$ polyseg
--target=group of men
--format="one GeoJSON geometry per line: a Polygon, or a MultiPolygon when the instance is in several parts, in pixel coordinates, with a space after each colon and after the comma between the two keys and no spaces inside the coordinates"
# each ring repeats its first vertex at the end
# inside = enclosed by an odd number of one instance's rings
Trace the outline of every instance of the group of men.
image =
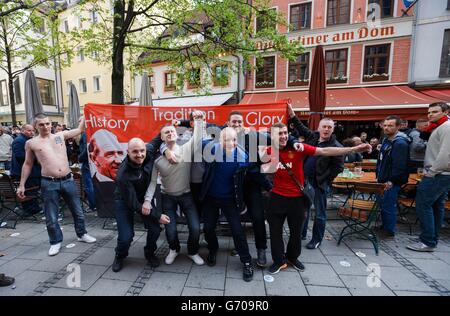
{"type": "MultiPolygon", "coordinates": [[[[189,233],[187,249],[188,255],[195,264],[212,266],[216,264],[219,245],[215,231],[220,210],[229,223],[236,251],[243,265],[243,279],[250,282],[253,278],[253,265],[245,232],[241,224],[240,214],[246,206],[253,224],[257,254],[256,263],[263,268],[267,264],[265,252],[267,247],[265,218],[269,223],[272,264],[269,268],[269,273],[276,273],[290,265],[301,272],[305,268],[299,260],[302,239],[306,239],[310,209],[314,204],[315,214],[311,240],[306,244],[308,249],[319,248],[325,233],[327,195],[334,179],[343,169],[343,155],[356,152],[371,152],[372,145],[364,143],[351,147],[342,147],[333,134],[334,121],[325,117],[321,120],[317,131],[312,131],[302,124],[289,104],[288,109],[290,121],[300,136],[306,140],[302,143],[289,138],[287,125],[279,122],[273,125],[268,136],[243,126],[243,115],[236,111],[231,112],[225,126],[216,128],[214,133],[206,132],[203,112],[195,111],[191,113],[192,138],[181,145],[177,144],[178,134],[175,125],[169,124],[162,127],[160,134],[146,145],[142,139],[132,138],[128,143],[126,155],[114,176],[116,185],[112,207],[117,221],[118,237],[112,269],[117,272],[122,269],[134,236],[134,214],[141,213],[147,232],[147,243],[144,249],[145,256],[152,268],[161,264],[155,254],[157,241],[163,224],[170,250],[165,259],[165,264],[173,264],[181,249],[177,231],[177,208],[186,216],[189,233]],[[205,261],[199,254],[200,224],[201,220],[209,252],[205,261]],[[290,230],[289,240],[286,249],[283,240],[283,226],[286,219],[290,230]],[[313,200],[304,192],[305,179],[315,192],[313,200]],[[263,192],[269,196],[269,205],[266,215],[261,201],[263,192]],[[265,172],[274,172],[273,182],[268,181],[265,172]]],[[[57,220],[60,196],[65,199],[75,220],[75,230],[79,241],[91,243],[96,240],[86,233],[84,216],[69,167],[64,140],[78,136],[86,129],[82,118],[78,128],[51,134],[51,122],[44,114],[38,114],[33,124],[40,134],[25,143],[25,156],[18,193],[19,197],[25,197],[25,188],[36,158],[40,162],[42,176],[41,187],[50,245],[49,256],[59,253],[63,236],[57,220]]],[[[450,187],[450,171],[448,153],[450,149],[450,124],[447,117],[448,109],[446,103],[430,104],[428,113],[430,126],[420,137],[429,137],[424,161],[425,177],[418,186],[417,208],[423,231],[419,244],[408,246],[412,250],[432,251],[437,245],[442,203],[450,187]]],[[[395,234],[396,199],[400,186],[407,182],[410,147],[406,138],[399,132],[400,122],[396,116],[385,118],[383,129],[385,136],[377,163],[377,178],[386,188],[382,203],[383,231],[390,235],[395,234]]],[[[87,147],[92,159],[96,153],[95,141],[87,147]]]]}

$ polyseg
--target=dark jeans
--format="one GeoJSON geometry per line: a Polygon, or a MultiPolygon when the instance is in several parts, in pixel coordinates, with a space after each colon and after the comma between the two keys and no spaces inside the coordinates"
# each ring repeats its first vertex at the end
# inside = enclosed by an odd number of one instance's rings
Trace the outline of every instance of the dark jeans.
{"type": "Polygon", "coordinates": [[[203,222],[202,209],[203,202],[200,200],[200,195],[202,187],[202,183],[190,183],[190,187],[193,200],[199,216],[200,222],[203,222]]]}
{"type": "MultiPolygon", "coordinates": [[[[315,214],[313,227],[312,238],[315,242],[321,242],[324,236],[327,216],[326,214],[327,204],[327,196],[330,189],[328,185],[325,191],[322,191],[319,187],[313,186],[315,190],[314,202],[314,206],[315,214]]],[[[307,233],[307,229],[311,212],[310,208],[307,212],[307,216],[305,222],[303,226],[302,237],[306,237],[307,233]]]]}
{"type": "Polygon", "coordinates": [[[260,185],[251,180],[247,178],[244,183],[244,200],[246,204],[248,213],[252,221],[255,238],[256,249],[267,249],[267,237],[266,233],[264,212],[263,203],[263,199],[260,185]]]}
{"type": "Polygon", "coordinates": [[[439,232],[442,222],[442,215],[445,211],[445,199],[450,189],[450,175],[437,175],[434,177],[424,177],[417,187],[416,204],[416,211],[420,221],[422,232],[420,236],[420,240],[429,247],[437,247],[439,236],[439,232]]]}
{"type": "Polygon", "coordinates": [[[194,255],[198,253],[200,232],[200,223],[198,214],[190,192],[177,196],[173,196],[162,193],[162,200],[163,212],[167,214],[170,218],[170,223],[165,225],[166,232],[166,236],[170,249],[178,251],[180,250],[180,243],[178,238],[177,225],[177,216],[176,212],[179,205],[181,210],[185,215],[187,219],[187,223],[189,231],[189,235],[187,243],[188,253],[190,255],[194,255]]]}
{"type": "Polygon", "coordinates": [[[203,205],[204,223],[205,237],[210,252],[216,253],[219,247],[216,232],[215,230],[219,216],[219,208],[225,216],[230,226],[231,231],[236,249],[240,257],[242,263],[251,263],[251,257],[245,233],[240,221],[240,214],[236,207],[235,201],[233,199],[227,200],[216,199],[207,195],[203,205]]]}
{"type": "Polygon", "coordinates": [[[301,232],[305,218],[306,204],[303,197],[285,197],[272,192],[269,204],[268,219],[270,231],[271,249],[273,262],[277,264],[283,263],[285,256],[283,237],[283,227],[286,217],[290,233],[286,251],[286,258],[289,260],[294,261],[301,255],[301,232]]]}
{"type": "Polygon", "coordinates": [[[44,203],[44,210],[46,219],[47,233],[48,233],[51,245],[59,243],[63,241],[63,235],[58,222],[59,204],[61,196],[62,196],[70,210],[74,219],[74,223],[76,234],[79,238],[86,233],[84,215],[81,205],[80,197],[77,192],[76,184],[74,182],[73,178],[61,181],[53,181],[42,178],[41,181],[41,192],[44,203]]]}
{"type": "Polygon", "coordinates": [[[82,178],[85,192],[88,200],[89,207],[92,211],[96,209],[95,198],[94,189],[92,179],[89,168],[89,163],[85,162],[87,163],[82,163],[81,172],[82,170],[82,178]]]}
{"type": "MultiPolygon", "coordinates": [[[[115,200],[115,215],[117,223],[118,233],[117,246],[115,250],[116,254],[119,258],[124,258],[128,256],[128,251],[133,240],[134,234],[134,213],[130,210],[128,208],[126,204],[123,200],[115,200]]],[[[161,230],[160,226],[156,219],[153,218],[149,215],[145,216],[141,214],[145,227],[147,230],[147,235],[146,244],[144,248],[144,254],[147,259],[153,255],[157,248],[157,244],[156,243],[159,237],[161,230]]]]}

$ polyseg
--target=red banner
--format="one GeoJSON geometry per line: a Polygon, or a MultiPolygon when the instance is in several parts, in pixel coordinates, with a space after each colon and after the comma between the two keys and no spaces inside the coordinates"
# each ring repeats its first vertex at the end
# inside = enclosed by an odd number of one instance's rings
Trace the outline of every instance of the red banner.
{"type": "Polygon", "coordinates": [[[191,112],[195,110],[200,110],[206,113],[206,119],[207,123],[211,123],[221,126],[225,124],[231,111],[238,111],[243,114],[244,122],[244,126],[259,129],[263,127],[269,128],[275,123],[280,122],[287,123],[287,105],[285,101],[275,103],[252,105],[243,105],[184,107],[162,107],[118,105],[102,104],[87,104],[84,109],[86,121],[88,141],[95,132],[100,129],[104,129],[108,130],[117,136],[119,142],[125,142],[134,137],[142,138],[144,141],[148,141],[158,134],[161,127],[168,123],[172,123],[172,120],[188,120],[191,112]]]}

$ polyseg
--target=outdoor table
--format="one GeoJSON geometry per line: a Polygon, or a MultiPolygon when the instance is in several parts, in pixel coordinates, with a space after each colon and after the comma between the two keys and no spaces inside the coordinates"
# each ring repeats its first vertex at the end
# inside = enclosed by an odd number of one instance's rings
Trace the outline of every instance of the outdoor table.
{"type": "MultiPolygon", "coordinates": [[[[345,177],[336,177],[333,183],[345,184],[349,184],[367,182],[377,182],[376,176],[376,172],[364,172],[361,176],[345,177]]],[[[409,177],[408,182],[405,184],[412,185],[417,185],[420,180],[420,179],[417,174],[410,174],[409,177]]]]}

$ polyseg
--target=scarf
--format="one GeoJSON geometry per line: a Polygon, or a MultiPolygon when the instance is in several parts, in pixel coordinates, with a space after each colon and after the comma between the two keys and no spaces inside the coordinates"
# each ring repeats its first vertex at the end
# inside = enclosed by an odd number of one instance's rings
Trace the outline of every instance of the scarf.
{"type": "Polygon", "coordinates": [[[428,127],[427,128],[424,132],[421,132],[420,137],[421,138],[425,140],[428,140],[434,130],[435,129],[447,121],[448,119],[447,115],[442,116],[437,122],[430,122],[428,127]]]}

